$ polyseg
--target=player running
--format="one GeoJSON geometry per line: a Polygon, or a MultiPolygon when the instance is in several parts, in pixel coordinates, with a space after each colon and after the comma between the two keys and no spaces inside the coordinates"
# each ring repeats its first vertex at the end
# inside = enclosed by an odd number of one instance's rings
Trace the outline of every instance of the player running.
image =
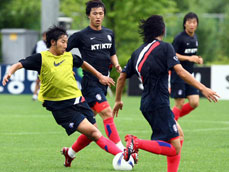
{"type": "MultiPolygon", "coordinates": [[[[25,59],[21,59],[18,63],[12,65],[8,72],[4,77],[2,83],[4,87],[12,75],[18,70],[22,68],[29,70],[34,70],[38,72],[41,83],[40,90],[38,97],[39,100],[43,101],[43,105],[47,110],[51,111],[56,122],[63,127],[68,135],[70,135],[76,131],[81,133],[90,140],[95,141],[97,145],[106,151],[114,155],[122,151],[111,141],[102,136],[101,132],[96,127],[96,122],[94,118],[93,113],[78,88],[73,72],[73,67],[80,67],[92,73],[98,79],[101,84],[114,85],[114,81],[110,78],[103,75],[86,62],[79,57],[68,52],[66,52],[68,38],[65,30],[57,27],[53,27],[48,30],[47,35],[47,46],[49,50],[30,56],[25,59]]],[[[65,148],[61,151],[65,157],[65,166],[70,168],[72,160],[75,158],[75,151],[71,148],[65,148]]]]}
{"type": "MultiPolygon", "coordinates": [[[[102,26],[102,22],[103,22],[106,11],[105,5],[99,0],[91,0],[86,3],[86,14],[90,22],[89,26],[82,30],[73,34],[69,39],[68,43],[67,52],[74,48],[78,48],[81,54],[82,58],[105,76],[109,76],[109,72],[112,64],[116,68],[117,72],[121,72],[121,68],[118,61],[116,54],[114,34],[111,30],[102,26]]],[[[84,75],[81,82],[82,88],[82,93],[89,105],[92,109],[95,115],[98,113],[103,120],[104,125],[106,134],[110,140],[111,140],[121,149],[125,149],[121,141],[120,137],[116,128],[112,114],[112,110],[106,98],[107,90],[107,86],[100,84],[97,78],[87,71],[83,70],[84,75]]],[[[79,137],[79,141],[84,146],[76,147],[74,149],[82,149],[86,146],[91,142],[87,137],[82,135],[79,137]]]]}
{"type": "Polygon", "coordinates": [[[168,172],[175,172],[178,170],[180,159],[180,152],[183,141],[183,133],[178,123],[174,120],[174,116],[170,108],[168,86],[168,70],[173,68],[181,78],[198,89],[211,101],[217,102],[217,94],[213,91],[202,84],[195,80],[193,76],[182,67],[171,44],[162,41],[165,31],[165,25],[162,17],[157,15],[153,15],[146,20],[142,20],[140,26],[141,34],[145,43],[135,51],[134,51],[126,66],[120,75],[117,82],[116,89],[116,95],[115,104],[113,110],[113,115],[118,115],[118,110],[123,108],[123,103],[121,100],[122,91],[125,85],[126,78],[129,78],[135,74],[141,78],[144,88],[141,99],[141,104],[140,109],[143,115],[150,125],[152,130],[151,140],[143,140],[131,135],[126,135],[125,139],[126,141],[126,149],[124,153],[124,157],[127,161],[132,153],[136,153],[140,149],[153,153],[167,156],[167,168],[168,172]]]}
{"type": "MultiPolygon", "coordinates": [[[[189,12],[191,13],[186,14],[184,18],[183,23],[184,31],[178,34],[175,38],[172,44],[175,50],[177,56],[183,68],[187,70],[188,72],[192,74],[193,73],[193,69],[194,63],[201,64],[203,64],[203,60],[202,57],[196,55],[198,50],[198,42],[197,37],[195,33],[196,30],[199,22],[198,17],[195,13],[189,12]]],[[[181,117],[189,113],[196,108],[199,104],[199,90],[182,80],[176,72],[177,71],[173,70],[171,72],[171,96],[175,101],[175,105],[172,111],[173,111],[176,120],[177,120],[181,117]],[[185,98],[187,98],[189,102],[185,104],[185,98]]]]}

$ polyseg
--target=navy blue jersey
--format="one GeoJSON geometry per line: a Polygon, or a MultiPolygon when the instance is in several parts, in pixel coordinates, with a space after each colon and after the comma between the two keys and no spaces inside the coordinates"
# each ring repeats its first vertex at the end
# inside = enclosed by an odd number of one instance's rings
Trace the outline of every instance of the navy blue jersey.
{"type": "MultiPolygon", "coordinates": [[[[111,30],[104,27],[102,27],[102,30],[98,31],[91,29],[88,25],[88,27],[80,31],[75,33],[69,38],[68,43],[67,51],[69,51],[74,48],[78,48],[81,54],[83,60],[87,62],[104,75],[108,77],[109,71],[109,67],[111,63],[111,61],[110,57],[116,54],[115,45],[114,35],[112,31],[111,30]]],[[[84,71],[84,76],[89,78],[91,80],[98,80],[95,76],[88,72],[84,71]]]]}
{"type": "Polygon", "coordinates": [[[145,112],[152,111],[160,107],[169,106],[168,78],[168,71],[174,66],[180,63],[176,56],[175,52],[171,44],[161,41],[155,40],[148,44],[144,44],[135,51],[132,55],[123,71],[127,74],[127,78],[129,78],[136,73],[142,80],[144,88],[142,95],[141,102],[141,111],[145,112]]]}
{"type": "MultiPolygon", "coordinates": [[[[176,52],[177,53],[182,55],[189,56],[196,55],[198,50],[198,43],[197,36],[195,35],[192,37],[188,35],[184,30],[183,32],[179,33],[175,38],[172,44],[176,52]]],[[[184,69],[186,69],[188,72],[193,73],[193,68],[194,64],[193,62],[185,61],[180,61],[180,62],[184,69]]],[[[176,72],[172,70],[171,79],[171,83],[176,82],[184,82],[176,73],[176,72]]]]}

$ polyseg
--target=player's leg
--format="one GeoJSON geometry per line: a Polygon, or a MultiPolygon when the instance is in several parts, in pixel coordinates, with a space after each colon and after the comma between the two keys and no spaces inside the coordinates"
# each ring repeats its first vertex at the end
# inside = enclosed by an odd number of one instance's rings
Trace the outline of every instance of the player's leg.
{"type": "Polygon", "coordinates": [[[82,81],[82,92],[86,100],[96,116],[97,113],[99,113],[103,120],[104,125],[106,134],[110,140],[111,140],[121,149],[125,148],[124,147],[122,143],[115,124],[114,121],[111,108],[106,98],[106,91],[107,87],[99,86],[97,82],[89,81],[85,76],[82,81]]]}
{"type": "Polygon", "coordinates": [[[184,104],[182,108],[180,113],[180,117],[182,117],[188,114],[196,108],[198,107],[199,103],[199,95],[189,95],[191,96],[187,96],[187,97],[189,101],[188,103],[184,104]]]}
{"type": "Polygon", "coordinates": [[[181,110],[185,102],[185,98],[176,98],[174,99],[175,105],[172,110],[174,114],[175,120],[178,120],[180,116],[181,110]]]}
{"type": "Polygon", "coordinates": [[[198,107],[199,103],[199,90],[198,90],[190,85],[189,84],[185,84],[185,89],[186,87],[185,91],[186,89],[185,93],[189,101],[189,102],[183,105],[180,113],[180,117],[182,117],[188,114],[197,107],[198,107]]]}
{"type": "MultiPolygon", "coordinates": [[[[178,155],[172,156],[167,156],[167,172],[177,172],[179,167],[181,156],[181,150],[180,152],[178,155]]],[[[183,144],[184,139],[184,135],[182,130],[179,124],[177,122],[177,125],[180,137],[180,147],[181,145],[180,151],[181,149],[183,144]]],[[[173,140],[171,140],[171,144],[173,144],[173,140]]]]}
{"type": "Polygon", "coordinates": [[[99,112],[99,114],[103,120],[105,130],[106,134],[110,140],[111,140],[122,150],[124,150],[124,147],[122,143],[115,124],[114,121],[114,119],[112,115],[112,110],[110,106],[106,108],[99,112]]]}
{"type": "Polygon", "coordinates": [[[181,110],[185,102],[185,83],[181,82],[179,83],[175,83],[171,84],[171,97],[174,98],[175,105],[174,106],[172,110],[176,121],[177,120],[178,120],[180,116],[181,110]]]}
{"type": "MultiPolygon", "coordinates": [[[[102,136],[101,132],[96,128],[95,119],[93,118],[93,114],[86,102],[80,104],[80,106],[76,105],[70,107],[63,110],[58,110],[60,111],[53,112],[54,117],[59,125],[62,125],[65,129],[68,135],[70,135],[76,131],[76,130],[83,134],[81,135],[80,136],[82,145],[83,143],[84,145],[83,146],[78,143],[74,143],[72,147],[68,148],[64,147],[62,150],[62,152],[65,157],[65,166],[70,168],[72,160],[75,158],[76,151],[78,151],[89,144],[91,140],[96,142],[96,144],[106,151],[114,155],[122,151],[111,141],[102,136]],[[85,114],[84,116],[85,112],[91,112],[86,115],[85,114]],[[77,145],[80,146],[80,147],[75,146],[77,145]],[[88,144],[84,144],[87,142],[88,144]]],[[[80,142],[78,138],[76,142],[80,142]]]]}
{"type": "Polygon", "coordinates": [[[136,152],[140,149],[153,153],[158,154],[169,156],[173,156],[177,155],[180,151],[180,140],[177,127],[176,122],[173,117],[172,112],[169,108],[170,107],[165,107],[156,110],[152,112],[143,112],[143,114],[146,119],[149,123],[153,131],[153,133],[151,139],[153,140],[146,140],[140,139],[135,136],[129,135],[126,136],[125,139],[127,141],[126,150],[124,156],[126,160],[128,160],[131,153],[136,152]],[[171,143],[168,142],[172,139],[171,143]]]}
{"type": "Polygon", "coordinates": [[[112,110],[107,100],[103,91],[97,91],[93,96],[93,101],[91,101],[90,105],[94,112],[94,114],[98,113],[103,120],[103,122],[106,134],[108,138],[112,141],[122,150],[124,149],[124,147],[122,143],[116,127],[112,113],[112,110]]]}
{"type": "Polygon", "coordinates": [[[86,119],[84,119],[79,125],[77,129],[77,131],[78,131],[86,136],[91,140],[95,141],[98,146],[108,152],[114,155],[116,155],[118,153],[122,152],[113,142],[108,139],[107,139],[104,137],[102,135],[100,131],[86,119]]]}

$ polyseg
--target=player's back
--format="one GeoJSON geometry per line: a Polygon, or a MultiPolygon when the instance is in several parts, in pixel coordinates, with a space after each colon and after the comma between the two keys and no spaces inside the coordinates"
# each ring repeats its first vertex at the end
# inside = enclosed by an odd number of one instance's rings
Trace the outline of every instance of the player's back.
{"type": "Polygon", "coordinates": [[[142,96],[142,102],[141,109],[147,110],[151,109],[151,110],[156,108],[160,106],[165,106],[169,105],[168,81],[168,70],[176,64],[179,63],[175,55],[175,52],[171,45],[162,41],[156,40],[148,44],[145,44],[135,51],[132,56],[134,60],[133,64],[136,71],[141,78],[143,83],[144,88],[142,96]]]}

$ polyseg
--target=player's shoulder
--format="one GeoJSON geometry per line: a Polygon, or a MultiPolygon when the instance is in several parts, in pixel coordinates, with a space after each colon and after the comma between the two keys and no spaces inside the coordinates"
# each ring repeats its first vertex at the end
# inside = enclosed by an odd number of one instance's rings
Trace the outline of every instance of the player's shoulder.
{"type": "Polygon", "coordinates": [[[75,37],[79,37],[79,36],[87,34],[89,31],[88,27],[84,28],[84,29],[74,32],[71,36],[75,37]]]}
{"type": "Polygon", "coordinates": [[[187,36],[186,35],[185,31],[183,31],[179,33],[175,36],[174,40],[175,39],[182,39],[187,36]]]}
{"type": "Polygon", "coordinates": [[[108,34],[113,34],[113,31],[111,29],[104,27],[102,27],[103,32],[110,33],[108,34]]]}

